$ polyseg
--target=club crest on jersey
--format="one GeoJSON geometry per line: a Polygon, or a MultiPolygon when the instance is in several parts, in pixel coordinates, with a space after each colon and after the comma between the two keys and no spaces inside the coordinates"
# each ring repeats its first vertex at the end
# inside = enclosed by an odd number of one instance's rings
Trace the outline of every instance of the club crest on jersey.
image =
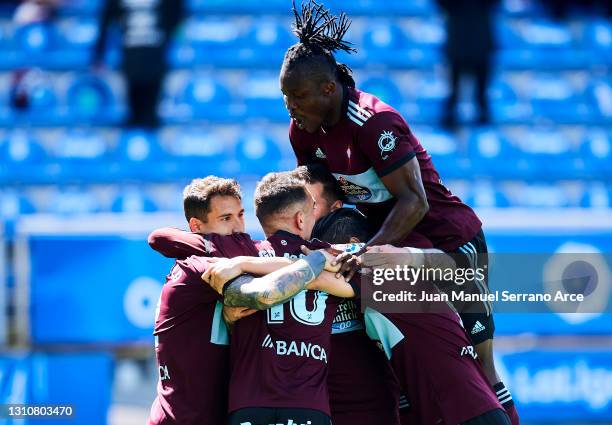
{"type": "Polygon", "coordinates": [[[367,200],[372,197],[372,192],[367,188],[353,183],[349,181],[344,177],[340,176],[337,180],[341,188],[345,194],[347,202],[352,203],[362,202],[367,200]]]}
{"type": "Polygon", "coordinates": [[[381,156],[383,156],[383,159],[386,159],[385,153],[390,152],[396,147],[396,143],[397,137],[395,137],[391,131],[383,131],[378,140],[378,145],[381,151],[381,156]]]}

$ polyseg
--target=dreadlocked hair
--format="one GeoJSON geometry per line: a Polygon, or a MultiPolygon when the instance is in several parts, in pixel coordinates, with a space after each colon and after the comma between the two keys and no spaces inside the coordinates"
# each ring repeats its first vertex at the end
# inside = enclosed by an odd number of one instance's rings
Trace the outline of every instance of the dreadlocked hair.
{"type": "Polygon", "coordinates": [[[341,83],[354,89],[355,84],[350,67],[335,60],[334,53],[339,50],[350,54],[356,52],[351,43],[343,39],[351,24],[346,14],[341,12],[340,16],[333,16],[323,5],[312,0],[302,3],[301,12],[298,11],[293,0],[293,11],[295,18],[293,33],[298,37],[299,41],[288,49],[285,55],[284,66],[288,69],[305,62],[325,67],[336,76],[341,83]]]}

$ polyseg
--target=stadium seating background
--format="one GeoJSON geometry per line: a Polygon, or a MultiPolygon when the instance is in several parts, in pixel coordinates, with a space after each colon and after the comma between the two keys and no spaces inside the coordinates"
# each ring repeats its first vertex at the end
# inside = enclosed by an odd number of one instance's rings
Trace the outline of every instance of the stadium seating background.
{"type": "MultiPolygon", "coordinates": [[[[152,375],[133,367],[134,360],[152,356],[151,327],[160,286],[171,263],[147,249],[145,235],[155,227],[172,224],[183,228],[181,190],[191,178],[214,174],[238,178],[243,188],[250,232],[262,236],[252,213],[252,193],[258,178],[269,171],[291,169],[295,163],[287,138],[288,118],[278,86],[278,71],[285,50],[292,42],[288,0],[189,0],[189,15],[178,32],[167,56],[172,69],[166,78],[159,110],[164,125],[156,132],[122,129],[120,125],[128,114],[116,35],[111,34],[105,70],[91,70],[92,46],[97,37],[101,0],[76,0],[63,7],[56,22],[15,29],[8,11],[0,15],[0,260],[0,344],[17,341],[22,352],[0,359],[8,373],[0,377],[0,400],[37,402],[70,399],[51,378],[42,384],[35,373],[61,370],[66,380],[83,380],[76,367],[57,370],[56,350],[79,357],[74,363],[93,361],[109,375],[115,371],[114,401],[145,407],[152,399],[129,395],[130,378],[152,375]],[[29,84],[30,110],[18,111],[9,106],[11,73],[14,69],[38,67],[29,84]],[[19,376],[28,376],[27,384],[19,383],[19,376]]],[[[482,214],[490,245],[495,252],[555,252],[569,249],[608,253],[612,252],[612,21],[579,12],[562,21],[551,20],[536,0],[504,0],[495,20],[499,48],[489,92],[493,123],[488,127],[466,126],[454,134],[438,127],[448,89],[442,46],[445,39],[443,18],[432,0],[399,1],[326,1],[333,10],[345,10],[355,20],[348,36],[360,50],[358,56],[339,56],[354,68],[359,88],[374,93],[401,111],[432,156],[448,187],[482,214]]],[[[537,318],[505,315],[498,317],[499,361],[526,422],[612,421],[612,322],[606,314],[574,322],[555,315],[537,318]]],[[[106,423],[111,384],[101,379],[98,394],[84,395],[87,425],[106,423]]],[[[458,105],[462,121],[469,123],[475,116],[469,81],[458,105]]]]}

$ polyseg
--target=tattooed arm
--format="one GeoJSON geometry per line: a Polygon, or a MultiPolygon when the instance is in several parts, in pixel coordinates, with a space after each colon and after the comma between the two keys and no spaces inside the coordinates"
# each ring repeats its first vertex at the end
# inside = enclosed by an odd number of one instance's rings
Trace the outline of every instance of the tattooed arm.
{"type": "Polygon", "coordinates": [[[326,264],[326,257],[320,252],[316,251],[290,265],[264,276],[256,278],[248,275],[241,275],[224,287],[224,304],[230,306],[242,306],[259,310],[263,310],[284,302],[305,288],[307,284],[317,278],[323,270],[326,264]]]}

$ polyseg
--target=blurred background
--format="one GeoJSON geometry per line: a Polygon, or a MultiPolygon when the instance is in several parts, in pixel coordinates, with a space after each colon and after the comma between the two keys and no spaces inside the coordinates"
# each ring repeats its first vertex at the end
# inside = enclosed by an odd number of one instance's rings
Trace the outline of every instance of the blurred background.
{"type": "MultiPolygon", "coordinates": [[[[287,136],[288,118],[279,89],[278,73],[286,48],[292,45],[290,0],[39,0],[35,1],[0,1],[0,403],[72,403],[78,415],[70,424],[144,425],[157,380],[152,333],[156,302],[171,262],[149,249],[145,236],[156,227],[171,225],[185,228],[181,190],[192,178],[213,174],[237,178],[242,185],[249,232],[255,237],[263,236],[253,214],[252,197],[257,179],[269,171],[292,169],[295,163],[287,136]]],[[[612,252],[612,25],[609,3],[593,1],[481,0],[329,0],[324,3],[335,12],[346,11],[354,21],[347,38],[358,47],[358,55],[337,57],[354,68],[358,88],[375,94],[401,112],[432,157],[447,186],[480,213],[491,251],[517,253],[612,252]]],[[[612,423],[612,316],[604,313],[563,315],[498,314],[497,318],[496,360],[524,423],[612,423]]],[[[603,259],[595,264],[605,296],[609,295],[611,265],[603,259]]],[[[0,424],[33,424],[37,421],[0,419],[0,424]]]]}

